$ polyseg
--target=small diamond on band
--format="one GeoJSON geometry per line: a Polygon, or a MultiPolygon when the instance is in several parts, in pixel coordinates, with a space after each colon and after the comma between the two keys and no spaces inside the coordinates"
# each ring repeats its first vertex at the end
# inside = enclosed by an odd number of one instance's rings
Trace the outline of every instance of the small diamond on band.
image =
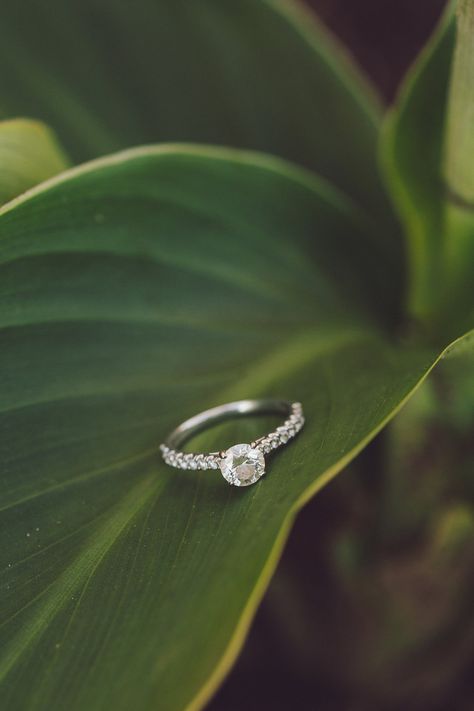
{"type": "Polygon", "coordinates": [[[223,476],[231,484],[237,486],[247,486],[259,480],[265,474],[265,456],[285,445],[301,431],[305,421],[301,403],[278,400],[242,400],[213,408],[205,411],[187,420],[174,430],[160,447],[162,457],[166,464],[179,469],[196,470],[220,469],[223,476]],[[222,452],[196,453],[184,453],[180,448],[185,441],[204,429],[225,419],[253,414],[284,414],[286,418],[281,425],[271,432],[248,444],[239,443],[222,452]]]}

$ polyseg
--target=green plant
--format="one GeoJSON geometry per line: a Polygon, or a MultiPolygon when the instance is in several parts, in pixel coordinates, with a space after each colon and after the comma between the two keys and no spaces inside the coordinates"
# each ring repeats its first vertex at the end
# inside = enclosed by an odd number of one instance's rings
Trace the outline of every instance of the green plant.
{"type": "MultiPolygon", "coordinates": [[[[5,709],[196,709],[203,705],[232,664],[274,568],[297,510],[336,474],[390,421],[440,361],[472,362],[474,248],[472,134],[474,51],[468,38],[474,15],[474,1],[460,0],[457,24],[451,4],[385,122],[372,92],[313,18],[287,0],[170,0],[127,2],[49,2],[48,10],[29,0],[3,3],[0,12],[0,107],[5,117],[33,116],[53,127],[64,152],[49,131],[36,122],[9,119],[0,125],[0,207],[1,519],[1,698],[5,709]],[[157,443],[170,426],[203,407],[234,398],[278,393],[304,402],[308,424],[296,443],[274,460],[266,480],[242,493],[208,473],[175,472],[159,462],[157,443]],[[121,149],[160,140],[160,145],[121,149]],[[377,168],[380,149],[385,182],[377,168]]],[[[260,423],[233,423],[200,438],[203,445],[256,433],[260,423]]]]}

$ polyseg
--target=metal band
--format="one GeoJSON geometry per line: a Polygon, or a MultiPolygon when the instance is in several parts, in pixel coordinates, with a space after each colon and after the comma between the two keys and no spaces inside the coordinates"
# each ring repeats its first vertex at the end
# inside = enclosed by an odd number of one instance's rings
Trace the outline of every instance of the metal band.
{"type": "Polygon", "coordinates": [[[249,399],[229,403],[209,409],[194,416],[179,425],[167,438],[160,448],[164,461],[171,466],[182,469],[218,469],[227,453],[221,451],[202,453],[184,453],[179,449],[183,444],[196,434],[211,426],[228,419],[257,414],[277,414],[286,417],[283,423],[272,432],[252,442],[250,446],[257,449],[263,454],[267,454],[285,444],[299,432],[305,423],[301,403],[281,400],[263,399],[249,399]]]}

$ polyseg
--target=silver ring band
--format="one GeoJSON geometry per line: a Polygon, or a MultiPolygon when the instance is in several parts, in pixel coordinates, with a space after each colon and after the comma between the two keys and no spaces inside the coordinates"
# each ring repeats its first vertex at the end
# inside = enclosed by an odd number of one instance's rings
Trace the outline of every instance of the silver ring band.
{"type": "Polygon", "coordinates": [[[284,445],[300,431],[304,424],[304,417],[301,403],[269,399],[248,399],[229,403],[212,408],[198,414],[185,421],[172,431],[160,448],[165,463],[176,468],[196,470],[219,469],[228,482],[237,486],[246,486],[256,482],[265,472],[265,463],[264,456],[284,445]],[[186,453],[181,450],[181,446],[196,434],[211,426],[231,418],[246,416],[256,414],[276,414],[285,417],[283,423],[273,431],[255,440],[249,444],[238,444],[226,450],[204,453],[186,453]]]}

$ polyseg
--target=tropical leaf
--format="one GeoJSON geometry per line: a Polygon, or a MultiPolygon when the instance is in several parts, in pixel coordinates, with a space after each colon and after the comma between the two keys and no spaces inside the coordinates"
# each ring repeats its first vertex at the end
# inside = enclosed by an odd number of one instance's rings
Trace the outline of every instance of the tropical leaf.
{"type": "Polygon", "coordinates": [[[0,122],[0,205],[48,178],[64,170],[67,166],[67,160],[51,131],[40,122],[21,119],[0,122]]]}
{"type": "Polygon", "coordinates": [[[472,47],[472,29],[473,3],[464,1],[449,3],[436,31],[405,80],[395,107],[389,114],[382,144],[382,155],[390,187],[406,229],[411,272],[410,308],[436,335],[449,333],[454,337],[474,324],[474,301],[472,293],[474,254],[474,222],[472,206],[463,195],[470,181],[474,181],[474,165],[471,160],[467,136],[472,129],[469,119],[472,109],[472,93],[465,90],[474,67],[474,51],[472,47]],[[458,26],[457,60],[453,63],[456,29],[455,9],[458,5],[460,10],[458,26]],[[464,187],[460,187],[461,173],[464,187]]]}
{"type": "MultiPolygon", "coordinates": [[[[297,509],[342,468],[390,419],[430,370],[439,355],[430,348],[397,344],[381,329],[378,310],[393,298],[375,240],[356,208],[323,183],[277,159],[210,149],[170,147],[126,152],[70,171],[5,206],[0,212],[1,463],[1,696],[4,707],[16,711],[129,709],[170,711],[201,707],[232,662],[271,574],[297,509]],[[202,408],[234,398],[267,395],[302,399],[308,423],[299,438],[271,461],[266,479],[244,491],[229,487],[216,472],[179,472],[160,462],[157,446],[170,427],[202,408]]],[[[234,423],[200,438],[202,447],[253,437],[267,423],[234,423]]]]}
{"type": "Polygon", "coordinates": [[[78,0],[65,4],[60,0],[50,0],[47,12],[34,0],[19,3],[7,0],[0,5],[0,77],[0,108],[6,116],[19,113],[36,116],[54,127],[73,159],[81,161],[134,145],[162,141],[191,141],[255,149],[276,154],[311,168],[332,181],[384,223],[380,235],[400,264],[399,244],[394,240],[393,215],[380,181],[376,157],[380,112],[372,91],[345,56],[345,52],[303,8],[289,0],[201,0],[198,5],[187,0],[137,0],[132,7],[123,0],[78,0]]]}

